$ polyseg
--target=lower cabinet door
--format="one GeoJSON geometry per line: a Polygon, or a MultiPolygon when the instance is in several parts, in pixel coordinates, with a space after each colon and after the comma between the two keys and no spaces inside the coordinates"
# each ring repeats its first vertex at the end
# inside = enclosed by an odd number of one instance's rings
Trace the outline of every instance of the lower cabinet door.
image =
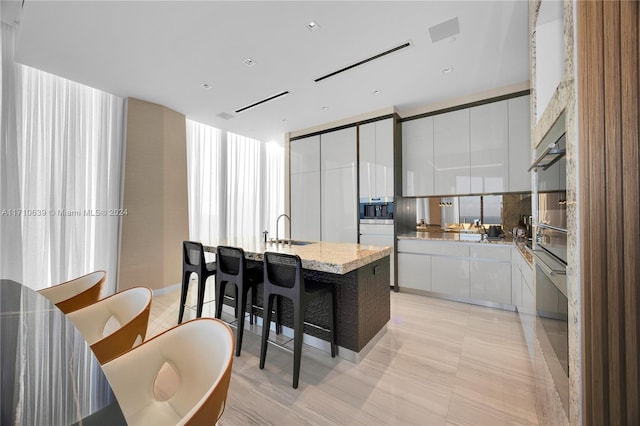
{"type": "Polygon", "coordinates": [[[433,292],[441,293],[454,296],[470,297],[469,272],[469,260],[466,259],[432,256],[431,260],[432,276],[431,288],[433,292]]]}
{"type": "Polygon", "coordinates": [[[427,291],[431,291],[431,257],[427,255],[410,253],[398,253],[398,284],[400,288],[409,288],[427,291]]]}
{"type": "Polygon", "coordinates": [[[515,306],[520,310],[522,306],[522,280],[520,267],[516,264],[511,264],[511,304],[515,306]]]}
{"type": "Polygon", "coordinates": [[[511,289],[511,264],[491,261],[478,261],[472,260],[470,263],[470,274],[471,278],[470,291],[470,295],[472,299],[484,300],[504,304],[512,304],[511,289]]]}

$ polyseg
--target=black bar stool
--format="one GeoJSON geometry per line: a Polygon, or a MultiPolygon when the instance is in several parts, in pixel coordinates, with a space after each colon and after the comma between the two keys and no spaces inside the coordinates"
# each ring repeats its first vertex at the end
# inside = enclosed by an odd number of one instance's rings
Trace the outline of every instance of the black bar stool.
{"type": "Polygon", "coordinates": [[[263,302],[264,306],[260,361],[260,369],[264,368],[265,363],[272,312],[272,305],[276,296],[289,298],[293,302],[294,316],[294,355],[293,388],[298,388],[304,326],[305,306],[309,301],[327,294],[329,295],[330,322],[329,327],[329,334],[331,346],[331,356],[335,358],[335,327],[334,288],[333,284],[304,280],[302,272],[301,260],[299,256],[268,252],[264,252],[264,295],[263,302]]]}
{"type": "Polygon", "coordinates": [[[183,241],[183,271],[181,295],[179,311],[178,324],[182,323],[188,288],[189,280],[192,273],[196,273],[198,277],[197,308],[197,318],[201,317],[203,308],[204,298],[204,293],[206,281],[209,277],[216,274],[216,262],[205,263],[204,250],[202,244],[198,242],[187,241],[183,241]]]}
{"type": "Polygon", "coordinates": [[[244,255],[244,251],[240,248],[224,246],[217,246],[217,261],[218,267],[215,288],[216,308],[215,317],[220,319],[222,310],[223,300],[225,293],[226,283],[234,283],[236,288],[235,307],[235,317],[237,321],[236,342],[236,356],[240,356],[246,310],[248,291],[251,290],[251,301],[250,324],[254,324],[254,318],[253,307],[255,303],[256,290],[255,287],[262,282],[262,274],[259,270],[246,267],[246,260],[244,255]]]}

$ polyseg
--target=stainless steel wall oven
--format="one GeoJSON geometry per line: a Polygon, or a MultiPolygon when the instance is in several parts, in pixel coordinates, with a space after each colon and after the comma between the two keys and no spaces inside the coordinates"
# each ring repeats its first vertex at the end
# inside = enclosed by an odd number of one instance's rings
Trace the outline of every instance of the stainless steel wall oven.
{"type": "Polygon", "coordinates": [[[536,310],[537,316],[536,335],[564,407],[568,412],[569,376],[568,313],[568,301],[566,273],[567,263],[567,243],[566,152],[564,121],[562,116],[554,125],[541,144],[531,169],[535,170],[534,201],[534,208],[537,219],[535,226],[534,247],[536,295],[536,310]]]}

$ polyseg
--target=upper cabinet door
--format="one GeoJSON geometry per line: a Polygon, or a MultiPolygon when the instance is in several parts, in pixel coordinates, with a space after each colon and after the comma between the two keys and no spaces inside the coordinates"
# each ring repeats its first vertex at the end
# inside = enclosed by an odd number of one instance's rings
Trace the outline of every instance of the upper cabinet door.
{"type": "Polygon", "coordinates": [[[394,197],[394,191],[394,120],[389,118],[375,122],[375,148],[376,154],[375,158],[376,162],[375,184],[373,196],[380,197],[394,197]]]}
{"type": "Polygon", "coordinates": [[[509,186],[508,190],[512,192],[526,192],[531,191],[531,175],[528,170],[531,165],[531,153],[530,108],[530,96],[525,96],[514,98],[508,100],[509,128],[509,186]]]}
{"type": "Polygon", "coordinates": [[[296,173],[318,171],[320,170],[320,136],[318,135],[295,140],[290,143],[290,173],[296,173]]]}
{"type": "Polygon", "coordinates": [[[509,166],[508,121],[508,108],[507,101],[501,101],[470,108],[470,159],[471,193],[496,193],[508,191],[509,166]]]}
{"type": "Polygon", "coordinates": [[[434,116],[434,191],[436,195],[444,195],[467,194],[471,193],[470,180],[470,150],[469,119],[469,109],[463,109],[434,116]]]}
{"type": "Polygon", "coordinates": [[[359,198],[368,198],[377,196],[375,189],[376,179],[375,180],[376,168],[376,128],[375,123],[369,123],[359,126],[359,198]]]}
{"type": "Polygon", "coordinates": [[[427,117],[408,121],[402,123],[402,147],[403,179],[403,196],[429,196],[434,195],[434,152],[433,117],[427,117]]]}
{"type": "Polygon", "coordinates": [[[356,167],[356,143],[357,139],[356,134],[356,126],[343,129],[322,134],[320,138],[321,151],[321,170],[327,170],[348,167],[356,167]]]}

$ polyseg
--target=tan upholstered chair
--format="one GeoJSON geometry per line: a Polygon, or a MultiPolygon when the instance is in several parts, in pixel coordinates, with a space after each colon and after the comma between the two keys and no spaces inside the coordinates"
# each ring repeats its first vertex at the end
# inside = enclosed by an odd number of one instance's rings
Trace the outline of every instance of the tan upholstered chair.
{"type": "Polygon", "coordinates": [[[143,287],[136,287],[115,294],[86,307],[67,314],[68,318],[72,321],[90,345],[97,359],[103,364],[119,356],[144,341],[147,329],[152,296],[151,290],[143,287]]]}
{"type": "Polygon", "coordinates": [[[60,309],[65,314],[84,307],[96,302],[100,299],[101,290],[107,273],[103,270],[99,270],[63,283],[47,288],[38,291],[40,294],[46,297],[60,309]]]}
{"type": "Polygon", "coordinates": [[[221,416],[225,406],[232,368],[234,349],[234,336],[228,325],[220,320],[209,318],[201,318],[192,320],[176,326],[155,337],[103,366],[103,370],[113,390],[128,425],[214,425],[221,416]],[[178,384],[176,392],[164,401],[157,399],[154,393],[154,384],[160,371],[165,364],[169,364],[178,376],[178,384]]]}

